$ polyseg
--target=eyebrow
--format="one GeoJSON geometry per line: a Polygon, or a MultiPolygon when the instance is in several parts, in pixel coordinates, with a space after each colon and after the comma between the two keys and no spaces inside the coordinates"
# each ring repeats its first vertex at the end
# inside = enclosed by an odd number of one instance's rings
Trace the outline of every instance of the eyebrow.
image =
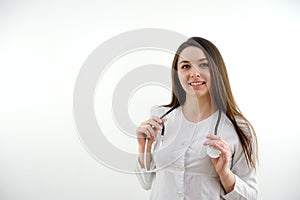
{"type": "MultiPolygon", "coordinates": [[[[179,62],[179,64],[184,63],[189,63],[189,61],[185,60],[183,60],[179,62]]],[[[207,58],[204,58],[197,60],[201,62],[202,61],[207,61],[207,58]]]]}

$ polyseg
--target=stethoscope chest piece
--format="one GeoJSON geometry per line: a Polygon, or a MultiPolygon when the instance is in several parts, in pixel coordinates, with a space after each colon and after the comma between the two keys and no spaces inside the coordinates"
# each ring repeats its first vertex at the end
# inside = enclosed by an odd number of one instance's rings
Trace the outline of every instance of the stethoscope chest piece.
{"type": "Polygon", "coordinates": [[[212,158],[218,158],[220,156],[221,152],[212,146],[209,146],[207,149],[207,155],[212,158]]]}

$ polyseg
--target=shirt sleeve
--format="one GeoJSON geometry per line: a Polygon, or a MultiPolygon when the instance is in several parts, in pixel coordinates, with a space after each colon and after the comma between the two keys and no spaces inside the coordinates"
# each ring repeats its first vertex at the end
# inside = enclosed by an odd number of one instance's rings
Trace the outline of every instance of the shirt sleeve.
{"type": "MultiPolygon", "coordinates": [[[[137,178],[143,189],[147,190],[151,189],[152,183],[155,178],[155,174],[156,174],[154,170],[156,169],[155,163],[153,159],[151,159],[149,171],[146,167],[144,168],[142,168],[140,163],[137,158],[136,170],[135,168],[137,178]]],[[[156,115],[154,116],[160,116],[163,111],[161,107],[159,106],[153,106],[150,111],[150,116],[156,115]]],[[[157,142],[156,142],[152,145],[154,145],[154,149],[155,149],[157,142]]],[[[146,154],[144,154],[144,161],[145,163],[146,155],[146,154]]],[[[157,139],[159,139],[158,137],[157,139]]]]}
{"type": "MultiPolygon", "coordinates": [[[[223,195],[223,198],[227,200],[256,200],[258,195],[257,183],[256,174],[256,169],[250,166],[248,166],[241,144],[240,144],[238,145],[237,145],[235,153],[233,157],[232,167],[231,169],[235,176],[236,180],[235,185],[233,191],[230,192],[225,195],[223,195]]],[[[255,150],[256,145],[253,145],[253,149],[255,150]]],[[[256,154],[256,151],[253,151],[254,155],[256,154]]]]}
{"type": "MultiPolygon", "coordinates": [[[[147,190],[151,189],[152,184],[154,177],[155,179],[155,174],[154,169],[155,171],[155,165],[153,159],[152,159],[150,163],[150,168],[148,171],[146,168],[142,168],[140,162],[138,161],[137,160],[136,171],[137,178],[139,182],[143,189],[147,190]]],[[[144,157],[146,156],[145,154],[144,157]]]]}

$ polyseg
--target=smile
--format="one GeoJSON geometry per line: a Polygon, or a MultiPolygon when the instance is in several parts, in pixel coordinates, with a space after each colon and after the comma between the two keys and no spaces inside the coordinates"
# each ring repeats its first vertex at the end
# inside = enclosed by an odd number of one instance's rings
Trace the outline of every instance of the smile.
{"type": "Polygon", "coordinates": [[[192,86],[197,86],[206,84],[206,82],[204,81],[199,81],[197,82],[192,82],[188,84],[192,86]]]}

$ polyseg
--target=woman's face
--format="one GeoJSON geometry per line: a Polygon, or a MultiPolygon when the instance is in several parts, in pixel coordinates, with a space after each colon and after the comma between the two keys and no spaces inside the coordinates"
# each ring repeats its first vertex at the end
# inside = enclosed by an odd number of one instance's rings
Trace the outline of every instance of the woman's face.
{"type": "Polygon", "coordinates": [[[181,84],[187,95],[200,97],[204,97],[209,95],[209,91],[211,83],[210,80],[210,73],[207,59],[204,53],[199,47],[190,46],[183,49],[180,54],[178,59],[177,66],[178,76],[181,84]]]}

